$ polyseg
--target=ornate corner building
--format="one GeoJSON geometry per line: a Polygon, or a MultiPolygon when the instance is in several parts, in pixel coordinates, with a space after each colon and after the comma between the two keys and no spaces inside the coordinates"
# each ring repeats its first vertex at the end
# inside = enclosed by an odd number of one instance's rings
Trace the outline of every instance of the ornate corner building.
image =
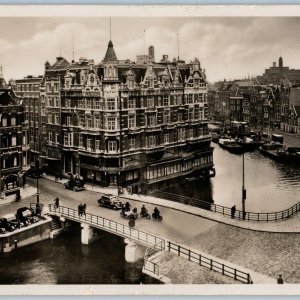
{"type": "Polygon", "coordinates": [[[178,60],[169,61],[166,54],[160,62],[154,62],[154,47],[149,47],[149,55],[139,56],[136,62],[118,60],[110,40],[104,60],[98,65],[91,60],[81,58],[77,63],[73,60],[70,64],[65,58],[59,57],[52,66],[47,62],[45,66],[44,91],[45,115],[46,120],[42,125],[41,157],[48,166],[48,173],[53,174],[60,172],[78,174],[85,180],[104,186],[130,186],[146,191],[165,187],[171,185],[180,177],[198,176],[205,177],[213,174],[213,149],[210,145],[211,139],[208,132],[207,115],[207,84],[205,72],[197,59],[189,63],[178,60]]]}

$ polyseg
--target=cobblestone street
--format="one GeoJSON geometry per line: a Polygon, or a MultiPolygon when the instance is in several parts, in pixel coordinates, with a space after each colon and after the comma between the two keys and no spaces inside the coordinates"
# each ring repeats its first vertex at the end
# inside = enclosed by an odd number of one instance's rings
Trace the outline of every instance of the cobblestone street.
{"type": "Polygon", "coordinates": [[[299,269],[300,259],[296,252],[300,245],[300,236],[296,233],[277,233],[263,232],[247,230],[221,224],[218,224],[201,233],[187,243],[192,247],[197,248],[223,259],[231,262],[267,275],[275,278],[281,273],[285,282],[292,283],[300,283],[300,271],[299,269]]]}

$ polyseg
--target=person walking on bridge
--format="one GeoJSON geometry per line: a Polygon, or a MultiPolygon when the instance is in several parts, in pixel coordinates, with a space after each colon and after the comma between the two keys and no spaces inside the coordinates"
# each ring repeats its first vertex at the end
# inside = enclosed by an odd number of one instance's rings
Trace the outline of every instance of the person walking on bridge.
{"type": "Polygon", "coordinates": [[[235,218],[236,209],[236,205],[234,205],[233,207],[232,205],[231,212],[231,218],[235,218]]]}
{"type": "Polygon", "coordinates": [[[85,215],[86,215],[86,204],[83,204],[82,209],[82,214],[85,215]]]}

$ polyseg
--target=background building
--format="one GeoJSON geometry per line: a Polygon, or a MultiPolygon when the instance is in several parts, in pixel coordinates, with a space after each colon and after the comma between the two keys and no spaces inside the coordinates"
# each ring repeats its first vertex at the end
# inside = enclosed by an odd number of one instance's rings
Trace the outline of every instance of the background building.
{"type": "Polygon", "coordinates": [[[22,147],[27,145],[27,128],[24,122],[24,107],[21,101],[16,96],[11,87],[7,85],[0,73],[0,185],[1,199],[8,195],[15,193],[19,190],[19,185],[23,183],[20,177],[22,178],[22,162],[25,157],[23,157],[23,151],[22,147]]]}

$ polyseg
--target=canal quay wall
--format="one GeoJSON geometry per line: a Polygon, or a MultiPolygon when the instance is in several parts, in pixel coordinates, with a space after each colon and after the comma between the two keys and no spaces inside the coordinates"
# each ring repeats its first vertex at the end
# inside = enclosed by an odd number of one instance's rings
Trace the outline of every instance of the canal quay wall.
{"type": "Polygon", "coordinates": [[[50,238],[51,226],[52,219],[48,217],[44,217],[44,219],[36,223],[32,224],[27,227],[24,227],[20,229],[15,230],[15,231],[3,234],[0,237],[0,252],[10,252],[16,249],[16,248],[25,246],[41,241],[45,240],[50,238]]]}

